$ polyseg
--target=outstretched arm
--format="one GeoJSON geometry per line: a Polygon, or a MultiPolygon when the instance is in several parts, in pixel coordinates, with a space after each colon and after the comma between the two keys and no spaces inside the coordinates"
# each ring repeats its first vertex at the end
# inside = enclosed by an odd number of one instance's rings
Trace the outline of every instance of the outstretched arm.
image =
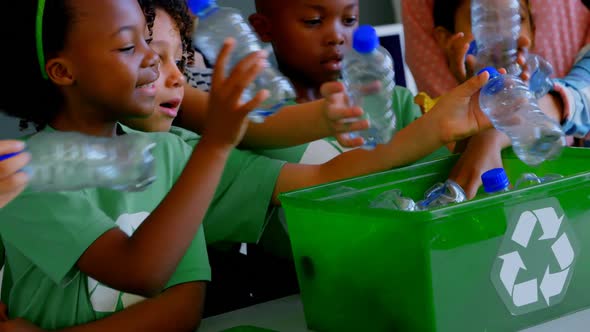
{"type": "Polygon", "coordinates": [[[378,145],[374,150],[368,151],[360,149],[348,151],[321,165],[286,164],[279,176],[273,197],[275,203],[279,204],[277,197],[280,193],[300,188],[381,171],[408,164],[428,155],[443,145],[474,134],[491,126],[487,118],[479,109],[477,98],[472,98],[487,81],[489,76],[487,72],[469,80],[442,98],[433,109],[398,132],[388,144],[378,145]]]}

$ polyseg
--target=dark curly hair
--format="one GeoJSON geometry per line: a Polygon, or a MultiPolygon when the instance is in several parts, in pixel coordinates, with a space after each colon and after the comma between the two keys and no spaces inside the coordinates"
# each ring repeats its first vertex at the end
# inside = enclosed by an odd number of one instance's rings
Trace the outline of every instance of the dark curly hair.
{"type": "MultiPolygon", "coordinates": [[[[54,120],[63,104],[63,96],[51,81],[43,78],[37,56],[36,37],[36,21],[38,0],[3,1],[3,8],[0,12],[0,29],[5,32],[2,42],[5,48],[0,53],[0,60],[2,64],[3,88],[0,93],[0,111],[21,119],[20,129],[26,129],[30,122],[34,124],[37,130],[41,130],[54,120]],[[14,26],[13,20],[16,14],[20,25],[14,26]],[[24,94],[25,98],[16,98],[24,94]]],[[[47,0],[43,14],[42,39],[44,54],[46,59],[54,57],[65,48],[65,42],[68,33],[78,17],[69,0],[47,0]]],[[[185,0],[137,0],[146,13],[146,19],[151,29],[155,18],[155,8],[160,8],[166,11],[176,22],[180,31],[185,52],[184,61],[191,64],[193,58],[192,54],[191,39],[194,23],[194,19],[189,11],[185,0]]]]}
{"type": "Polygon", "coordinates": [[[188,7],[186,0],[138,0],[138,1],[144,12],[150,33],[151,33],[155,19],[156,13],[155,14],[156,9],[160,9],[166,12],[175,22],[179,30],[183,47],[183,53],[181,69],[182,71],[187,64],[192,64],[194,60],[194,51],[192,47],[192,36],[194,28],[195,16],[193,16],[188,7]]]}

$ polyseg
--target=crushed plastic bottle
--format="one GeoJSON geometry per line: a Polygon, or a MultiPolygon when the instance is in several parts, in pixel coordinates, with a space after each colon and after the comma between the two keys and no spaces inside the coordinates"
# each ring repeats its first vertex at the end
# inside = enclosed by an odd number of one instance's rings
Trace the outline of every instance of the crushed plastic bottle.
{"type": "Polygon", "coordinates": [[[447,180],[443,183],[438,183],[434,185],[425,192],[423,200],[416,202],[411,198],[403,196],[402,190],[396,189],[382,193],[373,200],[370,205],[371,208],[380,208],[404,211],[424,211],[448,205],[454,203],[460,203],[466,201],[466,195],[463,189],[455,182],[451,180],[447,180]]]}
{"type": "Polygon", "coordinates": [[[553,181],[563,178],[563,176],[559,174],[547,174],[542,177],[540,177],[533,173],[525,173],[515,182],[514,189],[520,189],[536,185],[553,181]]]}

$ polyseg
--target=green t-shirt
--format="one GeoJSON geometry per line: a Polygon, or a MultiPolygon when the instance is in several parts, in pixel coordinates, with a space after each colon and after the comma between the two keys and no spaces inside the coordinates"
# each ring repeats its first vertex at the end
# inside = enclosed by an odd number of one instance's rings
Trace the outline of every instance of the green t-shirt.
{"type": "MultiPolygon", "coordinates": [[[[272,195],[279,175],[285,161],[268,158],[249,151],[234,149],[228,159],[221,179],[204,221],[205,236],[208,244],[218,244],[222,242],[238,243],[243,242],[254,243],[258,241],[264,229],[271,204],[272,195]]],[[[172,127],[170,131],[194,148],[200,139],[197,134],[177,127],[172,127]]]]}
{"type": "MultiPolygon", "coordinates": [[[[136,133],[150,136],[156,143],[153,153],[156,164],[156,181],[143,192],[121,192],[104,189],[90,189],[70,192],[40,193],[26,191],[0,211],[0,233],[6,249],[6,261],[2,301],[8,305],[10,317],[22,317],[45,329],[57,329],[81,324],[99,319],[121,310],[141,300],[138,296],[117,291],[99,283],[77,269],[76,264],[79,258],[92,243],[108,230],[118,226],[130,236],[158,205],[167,194],[181,173],[192,151],[190,147],[176,136],[166,133],[136,133]]],[[[166,287],[194,281],[209,281],[211,276],[203,230],[199,231],[166,287]]],[[[132,131],[124,127],[125,132],[132,131]]]]}

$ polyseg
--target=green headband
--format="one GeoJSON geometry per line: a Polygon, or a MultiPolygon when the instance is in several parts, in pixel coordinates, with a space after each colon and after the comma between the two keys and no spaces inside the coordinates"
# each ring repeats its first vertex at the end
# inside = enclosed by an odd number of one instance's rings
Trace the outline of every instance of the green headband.
{"type": "Polygon", "coordinates": [[[45,68],[45,58],[43,46],[43,20],[45,4],[45,0],[39,0],[38,3],[36,19],[36,41],[37,57],[43,79],[49,79],[45,68]]]}

